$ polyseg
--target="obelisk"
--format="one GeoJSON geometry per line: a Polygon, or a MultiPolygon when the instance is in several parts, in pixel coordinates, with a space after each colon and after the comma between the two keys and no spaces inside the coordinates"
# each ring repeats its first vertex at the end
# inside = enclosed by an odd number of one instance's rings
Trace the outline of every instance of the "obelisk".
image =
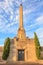
{"type": "Polygon", "coordinates": [[[20,8],[20,28],[23,28],[23,8],[21,3],[20,8]]]}
{"type": "Polygon", "coordinates": [[[19,39],[23,39],[22,40],[26,37],[25,31],[23,25],[23,8],[22,4],[20,4],[19,15],[20,20],[19,23],[18,35],[17,35],[19,39]]]}

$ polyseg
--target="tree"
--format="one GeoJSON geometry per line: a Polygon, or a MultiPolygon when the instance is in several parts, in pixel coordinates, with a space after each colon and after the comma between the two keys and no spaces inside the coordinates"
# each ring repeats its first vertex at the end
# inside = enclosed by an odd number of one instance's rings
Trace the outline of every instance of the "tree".
{"type": "Polygon", "coordinates": [[[40,54],[41,48],[39,40],[36,33],[34,31],[34,38],[36,50],[36,55],[39,60],[40,58],[40,54]]]}
{"type": "Polygon", "coordinates": [[[10,38],[8,38],[5,40],[4,47],[2,58],[5,60],[7,60],[8,56],[9,56],[10,48],[10,38]]]}

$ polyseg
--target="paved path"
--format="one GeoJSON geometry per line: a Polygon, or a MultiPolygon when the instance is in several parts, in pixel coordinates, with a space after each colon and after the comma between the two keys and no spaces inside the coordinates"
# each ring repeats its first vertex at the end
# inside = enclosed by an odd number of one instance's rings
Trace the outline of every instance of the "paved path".
{"type": "Polygon", "coordinates": [[[15,63],[13,64],[0,64],[1,65],[43,65],[43,64],[40,64],[36,63],[38,64],[34,63],[15,63]]]}

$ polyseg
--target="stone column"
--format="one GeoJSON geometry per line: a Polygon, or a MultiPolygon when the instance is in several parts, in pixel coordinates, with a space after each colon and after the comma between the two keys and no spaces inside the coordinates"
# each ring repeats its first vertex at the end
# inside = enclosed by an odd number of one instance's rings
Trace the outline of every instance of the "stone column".
{"type": "Polygon", "coordinates": [[[21,3],[20,8],[20,28],[23,28],[23,8],[21,3]]]}

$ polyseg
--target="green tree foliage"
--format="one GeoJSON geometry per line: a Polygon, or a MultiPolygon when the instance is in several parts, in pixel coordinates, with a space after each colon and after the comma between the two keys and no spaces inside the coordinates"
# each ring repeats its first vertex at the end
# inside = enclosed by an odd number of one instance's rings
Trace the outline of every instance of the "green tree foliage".
{"type": "Polygon", "coordinates": [[[5,40],[4,47],[2,58],[5,60],[7,60],[8,56],[9,56],[10,48],[10,38],[8,38],[5,40]]]}
{"type": "Polygon", "coordinates": [[[40,54],[41,48],[39,40],[36,33],[34,31],[34,38],[36,49],[36,55],[39,60],[40,58],[40,54]]]}

